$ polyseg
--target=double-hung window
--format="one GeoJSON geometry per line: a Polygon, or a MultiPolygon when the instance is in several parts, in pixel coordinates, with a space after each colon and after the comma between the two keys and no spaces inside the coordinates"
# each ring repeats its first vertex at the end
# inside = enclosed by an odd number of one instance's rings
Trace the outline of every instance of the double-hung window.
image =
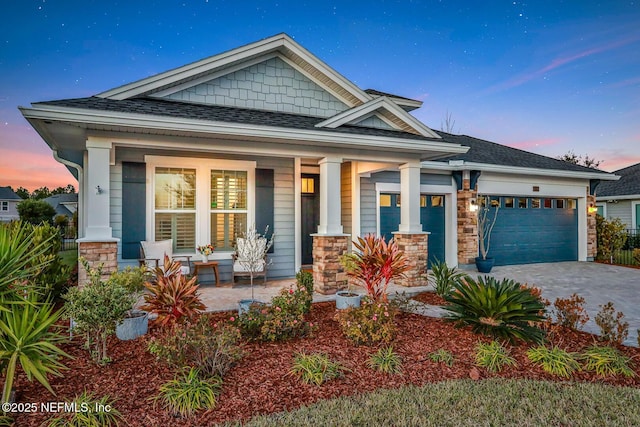
{"type": "Polygon", "coordinates": [[[8,211],[8,202],[6,201],[2,201],[1,203],[0,201],[1,205],[1,210],[4,211],[8,211]]]}
{"type": "Polygon", "coordinates": [[[175,158],[155,156],[146,156],[148,182],[154,183],[148,190],[147,239],[159,240],[172,239],[175,253],[194,253],[196,246],[211,243],[215,248],[214,256],[221,252],[233,250],[236,237],[246,231],[248,225],[254,221],[255,173],[255,161],[217,160],[189,158],[175,158]]]}

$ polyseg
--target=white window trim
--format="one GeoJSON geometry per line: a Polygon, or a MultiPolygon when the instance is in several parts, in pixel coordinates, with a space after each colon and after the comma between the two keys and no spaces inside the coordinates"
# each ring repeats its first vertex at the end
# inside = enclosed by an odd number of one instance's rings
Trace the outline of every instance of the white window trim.
{"type": "Polygon", "coordinates": [[[640,225],[638,222],[639,219],[636,216],[637,209],[636,205],[640,205],[640,201],[632,201],[631,205],[632,209],[631,215],[632,221],[630,228],[636,228],[640,225]]]}
{"type": "Polygon", "coordinates": [[[9,211],[9,202],[7,201],[1,201],[0,204],[0,208],[1,210],[6,212],[9,211]]]}
{"type": "MultiPolygon", "coordinates": [[[[147,240],[155,241],[155,217],[154,213],[155,183],[155,167],[170,167],[196,169],[196,245],[202,245],[210,243],[210,219],[211,207],[210,182],[211,170],[235,170],[247,172],[247,228],[255,223],[255,170],[258,164],[254,161],[248,161],[178,157],[156,156],[146,155],[145,159],[146,167],[146,234],[147,240]]],[[[216,251],[209,258],[215,260],[228,259],[232,251],[216,251]]],[[[185,253],[180,255],[192,255],[196,261],[199,255],[194,246],[193,253],[185,253]]]]}
{"type": "Polygon", "coordinates": [[[602,207],[603,209],[603,217],[606,218],[607,218],[607,203],[605,202],[598,202],[594,204],[596,205],[594,206],[598,207],[602,207]]]}

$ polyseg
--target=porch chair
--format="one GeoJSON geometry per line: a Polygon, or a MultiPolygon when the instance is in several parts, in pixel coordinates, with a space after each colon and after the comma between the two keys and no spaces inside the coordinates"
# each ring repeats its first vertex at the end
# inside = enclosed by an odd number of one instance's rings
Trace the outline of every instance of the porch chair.
{"type": "Polygon", "coordinates": [[[171,259],[180,261],[182,265],[181,270],[183,275],[188,275],[191,271],[191,256],[187,255],[173,255],[173,241],[169,238],[168,240],[156,241],[140,241],[140,258],[139,260],[140,266],[146,265],[150,269],[163,268],[165,255],[171,259]]]}
{"type": "MultiPolygon", "coordinates": [[[[232,275],[232,287],[236,282],[236,277],[251,278],[250,266],[246,265],[246,261],[239,257],[238,253],[244,253],[243,249],[245,244],[245,238],[236,238],[236,250],[232,255],[233,264],[232,275]]],[[[263,258],[258,264],[260,265],[253,271],[253,278],[263,277],[264,286],[266,286],[268,265],[266,252],[263,258]]],[[[266,248],[267,242],[266,238],[262,237],[258,239],[258,249],[262,249],[263,253],[267,251],[263,250],[266,248]]]]}

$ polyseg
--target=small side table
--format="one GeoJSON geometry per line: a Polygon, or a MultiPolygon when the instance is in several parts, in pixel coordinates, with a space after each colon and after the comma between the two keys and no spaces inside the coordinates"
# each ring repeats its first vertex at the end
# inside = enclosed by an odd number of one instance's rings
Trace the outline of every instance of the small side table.
{"type": "Polygon", "coordinates": [[[208,261],[206,262],[200,261],[193,262],[194,266],[194,275],[198,277],[199,270],[204,269],[210,268],[213,270],[215,277],[215,284],[216,288],[219,284],[219,280],[218,263],[217,261],[208,261]]]}

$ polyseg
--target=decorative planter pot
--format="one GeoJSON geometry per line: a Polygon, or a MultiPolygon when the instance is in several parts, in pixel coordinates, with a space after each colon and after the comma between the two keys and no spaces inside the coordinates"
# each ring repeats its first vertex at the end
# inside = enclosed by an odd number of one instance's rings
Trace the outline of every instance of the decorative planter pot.
{"type": "Polygon", "coordinates": [[[208,263],[208,255],[202,254],[201,255],[202,262],[206,263],[207,261],[208,263]]]}
{"type": "Polygon", "coordinates": [[[119,340],[132,340],[146,334],[148,330],[149,313],[141,310],[131,310],[125,318],[116,328],[116,335],[119,340]]]}
{"type": "Polygon", "coordinates": [[[361,303],[361,295],[348,291],[338,291],[336,294],[336,309],[345,309],[351,307],[360,307],[361,303]]]}
{"type": "Polygon", "coordinates": [[[483,259],[480,257],[476,257],[475,260],[476,265],[477,269],[480,273],[490,273],[493,267],[494,263],[494,258],[489,258],[483,259]]]}
{"type": "Polygon", "coordinates": [[[254,304],[265,305],[262,302],[254,299],[244,299],[239,301],[239,305],[238,314],[241,315],[244,313],[248,312],[251,305],[254,304]]]}

